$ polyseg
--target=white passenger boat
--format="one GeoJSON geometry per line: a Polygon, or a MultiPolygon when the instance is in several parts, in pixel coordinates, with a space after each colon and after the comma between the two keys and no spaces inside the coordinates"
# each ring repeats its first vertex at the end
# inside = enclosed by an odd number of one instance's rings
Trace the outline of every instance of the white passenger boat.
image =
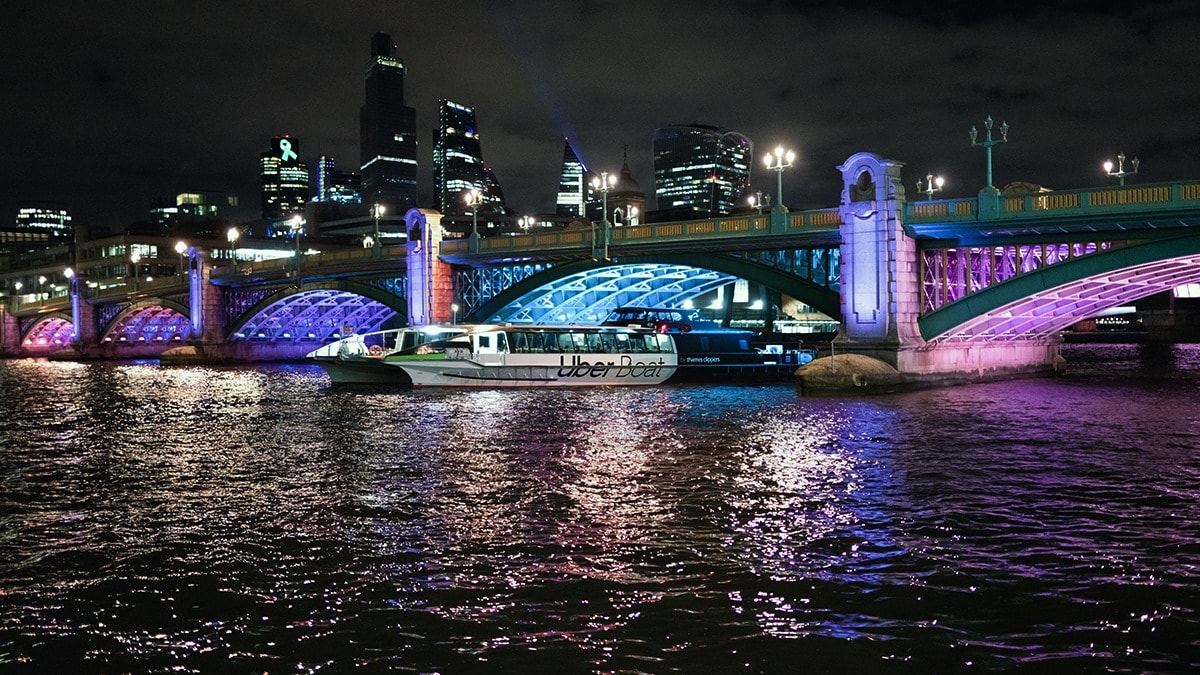
{"type": "Polygon", "coordinates": [[[597,326],[533,326],[488,324],[400,328],[349,336],[308,353],[306,359],[322,366],[333,383],[391,383],[422,387],[472,387],[476,388],[619,385],[652,385],[662,383],[676,372],[677,357],[672,336],[641,328],[597,326]]]}

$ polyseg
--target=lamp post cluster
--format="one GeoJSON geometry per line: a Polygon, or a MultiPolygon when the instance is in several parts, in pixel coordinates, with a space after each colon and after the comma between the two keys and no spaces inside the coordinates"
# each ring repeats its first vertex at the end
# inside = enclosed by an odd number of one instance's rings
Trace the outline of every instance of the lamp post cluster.
{"type": "Polygon", "coordinates": [[[372,247],[375,258],[382,255],[382,246],[380,226],[380,219],[384,214],[386,210],[385,206],[380,204],[374,204],[372,208],[372,213],[374,221],[374,232],[373,237],[369,237],[369,242],[364,239],[364,247],[372,247]]]}
{"type": "Polygon", "coordinates": [[[991,191],[995,191],[993,184],[992,161],[992,147],[1001,143],[1007,142],[1007,136],[1008,126],[1006,122],[1003,122],[1000,128],[1001,136],[999,139],[993,139],[992,135],[993,121],[989,114],[985,121],[986,137],[984,141],[977,141],[978,131],[975,126],[972,126],[969,132],[971,143],[973,147],[977,146],[985,148],[987,157],[987,189],[991,191]]]}
{"type": "Polygon", "coordinates": [[[483,193],[477,188],[472,187],[464,195],[464,199],[467,206],[471,211],[472,215],[472,238],[478,239],[477,213],[479,207],[483,201],[483,193]]]}
{"type": "Polygon", "coordinates": [[[179,274],[182,276],[186,276],[189,272],[186,268],[184,260],[184,256],[188,248],[186,243],[182,240],[177,242],[174,248],[179,256],[180,260],[179,274]]]}
{"type": "Polygon", "coordinates": [[[290,219],[289,224],[294,233],[295,246],[294,269],[297,284],[299,284],[299,268],[301,261],[301,239],[306,221],[301,215],[295,215],[290,219]]]}
{"type": "Polygon", "coordinates": [[[934,193],[943,189],[945,181],[943,177],[939,176],[935,177],[931,174],[927,174],[925,181],[917,180],[918,191],[923,192],[927,195],[927,199],[932,200],[934,193]]]}
{"type": "Polygon", "coordinates": [[[134,282],[134,292],[138,291],[140,286],[140,281],[139,279],[140,275],[139,264],[142,258],[141,253],[137,251],[133,251],[130,255],[130,260],[132,267],[132,275],[134,282]]]}
{"type": "Polygon", "coordinates": [[[782,195],[782,171],[793,166],[795,158],[795,153],[791,150],[786,150],[781,146],[777,146],[773,153],[769,153],[765,156],[764,161],[766,168],[777,173],[777,189],[778,195],[777,206],[783,206],[782,195]]]}
{"type": "Polygon", "coordinates": [[[1112,160],[1104,162],[1103,167],[1107,175],[1118,177],[1120,186],[1125,186],[1125,176],[1137,174],[1140,161],[1135,155],[1131,162],[1133,168],[1131,172],[1124,169],[1125,154],[1121,153],[1118,156],[1118,169],[1114,173],[1112,160]]]}
{"type": "Polygon", "coordinates": [[[597,258],[602,256],[605,260],[609,259],[608,249],[609,241],[609,215],[607,205],[607,194],[616,185],[617,177],[606,171],[592,178],[592,187],[602,193],[602,201],[601,246],[597,245],[595,229],[593,225],[593,257],[597,258]]]}

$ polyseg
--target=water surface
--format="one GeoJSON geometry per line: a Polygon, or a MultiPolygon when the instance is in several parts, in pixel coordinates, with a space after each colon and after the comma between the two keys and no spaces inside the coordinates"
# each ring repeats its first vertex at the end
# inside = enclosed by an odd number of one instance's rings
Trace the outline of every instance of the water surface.
{"type": "Polygon", "coordinates": [[[792,386],[693,385],[564,391],[399,391],[333,388],[313,367],[167,368],[148,363],[0,362],[0,670],[19,672],[887,672],[1194,672],[1200,665],[1200,347],[1068,345],[1069,375],[864,398],[805,398],[792,386]]]}

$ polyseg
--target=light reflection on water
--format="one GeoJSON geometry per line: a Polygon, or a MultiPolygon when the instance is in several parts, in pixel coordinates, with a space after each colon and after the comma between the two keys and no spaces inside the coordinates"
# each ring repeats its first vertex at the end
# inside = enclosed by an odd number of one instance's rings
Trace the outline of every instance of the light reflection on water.
{"type": "Polygon", "coordinates": [[[813,670],[935,672],[995,670],[1183,672],[1200,667],[1200,507],[1195,495],[1200,481],[1200,348],[1078,347],[1067,378],[1008,382],[863,399],[803,398],[791,386],[698,386],[572,391],[388,391],[329,389],[320,371],[304,366],[244,369],[161,368],[154,364],[0,362],[0,664],[37,671],[344,671],[353,669],[614,671],[783,670],[801,662],[813,670]]]}

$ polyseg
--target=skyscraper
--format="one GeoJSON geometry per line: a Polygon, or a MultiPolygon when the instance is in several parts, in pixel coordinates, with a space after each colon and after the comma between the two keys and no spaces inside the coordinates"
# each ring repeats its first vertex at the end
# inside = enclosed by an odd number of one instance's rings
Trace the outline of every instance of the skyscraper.
{"type": "Polygon", "coordinates": [[[346,203],[361,203],[361,181],[359,176],[352,172],[344,172],[337,170],[335,158],[323,156],[318,160],[316,174],[316,190],[314,194],[314,201],[323,202],[346,203]]]}
{"type": "Polygon", "coordinates": [[[474,187],[483,193],[483,202],[495,211],[504,211],[503,195],[495,175],[483,164],[481,146],[474,108],[444,99],[439,102],[439,128],[434,131],[433,172],[435,196],[441,213],[461,213],[465,211],[464,193],[474,187]]]}
{"type": "Polygon", "coordinates": [[[404,65],[395,55],[395,45],[387,33],[376,33],[371,40],[371,58],[366,77],[366,100],[360,111],[361,189],[363,202],[370,204],[386,204],[400,214],[417,204],[417,161],[416,110],[404,105],[404,65]]]}
{"type": "Polygon", "coordinates": [[[729,213],[748,188],[753,158],[753,143],[745,136],[736,132],[713,126],[693,124],[668,126],[656,130],[653,141],[655,192],[658,210],[665,210],[690,207],[698,212],[715,215],[729,213]]]}
{"type": "Polygon", "coordinates": [[[586,168],[571,145],[569,139],[564,139],[564,152],[556,208],[556,215],[582,218],[585,217],[585,208],[587,193],[587,188],[585,180],[586,168]]]}
{"type": "Polygon", "coordinates": [[[309,192],[309,173],[306,165],[299,160],[299,140],[289,136],[275,136],[271,142],[271,149],[263,153],[260,158],[261,172],[261,206],[263,219],[269,221],[279,221],[303,211],[309,192]]]}

